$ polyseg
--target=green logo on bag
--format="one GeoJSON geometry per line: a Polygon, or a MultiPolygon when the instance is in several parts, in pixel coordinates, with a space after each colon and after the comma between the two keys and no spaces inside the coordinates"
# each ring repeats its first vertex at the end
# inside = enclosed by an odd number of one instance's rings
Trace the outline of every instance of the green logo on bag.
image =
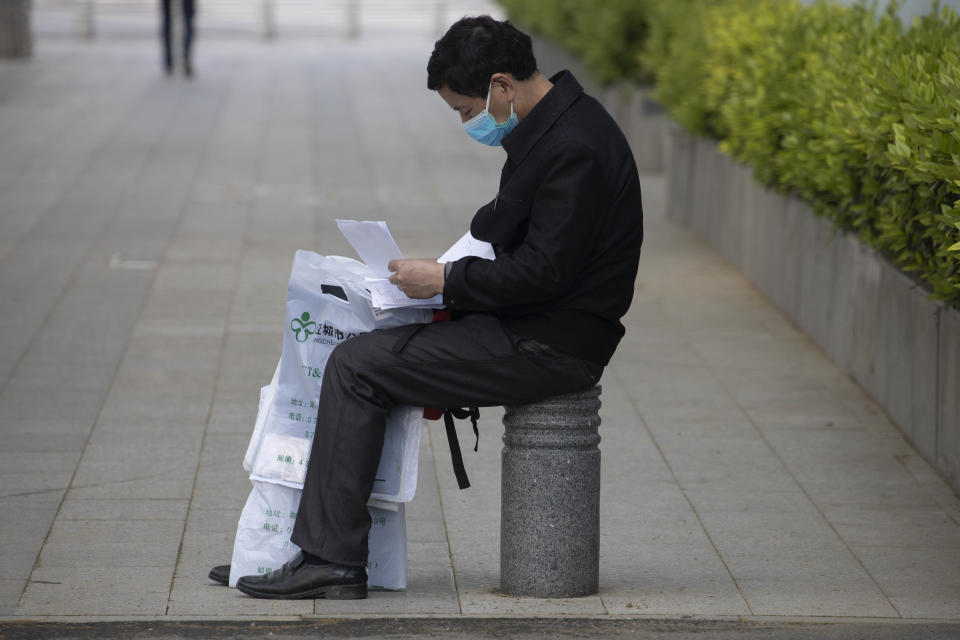
{"type": "Polygon", "coordinates": [[[304,343],[312,338],[313,343],[335,346],[347,339],[357,336],[357,332],[345,332],[330,323],[312,322],[310,312],[303,312],[299,318],[295,317],[291,321],[291,328],[297,342],[304,343]]]}
{"type": "Polygon", "coordinates": [[[295,333],[295,338],[298,342],[302,343],[308,340],[310,336],[317,333],[317,323],[310,321],[310,314],[305,312],[298,318],[291,319],[291,330],[295,333]]]}

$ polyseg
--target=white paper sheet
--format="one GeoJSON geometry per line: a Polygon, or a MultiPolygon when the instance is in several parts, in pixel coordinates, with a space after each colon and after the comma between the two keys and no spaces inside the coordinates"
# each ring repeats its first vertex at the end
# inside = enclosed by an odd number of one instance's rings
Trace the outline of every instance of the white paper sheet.
{"type": "Polygon", "coordinates": [[[466,256],[473,256],[493,260],[496,258],[493,248],[491,244],[477,239],[468,231],[461,238],[442,255],[438,258],[437,262],[444,263],[454,261],[466,256]]]}
{"type": "MultiPolygon", "coordinates": [[[[365,279],[371,294],[371,303],[374,308],[384,310],[405,307],[443,308],[442,294],[426,299],[414,299],[407,296],[395,285],[389,282],[390,271],[387,266],[391,260],[402,259],[403,255],[384,221],[362,221],[337,219],[336,222],[340,230],[357,252],[361,259],[377,277],[365,279]]],[[[495,259],[495,255],[491,244],[475,239],[468,231],[436,261],[442,263],[453,261],[465,256],[476,256],[488,259],[495,259]]]]}
{"type": "Polygon", "coordinates": [[[387,266],[391,260],[403,258],[403,255],[392,236],[385,221],[368,221],[342,220],[338,219],[336,222],[340,230],[357,252],[363,262],[379,277],[389,277],[390,272],[387,266]]]}
{"type": "Polygon", "coordinates": [[[440,308],[444,306],[441,294],[428,299],[414,299],[407,296],[395,285],[390,283],[388,279],[375,279],[371,278],[364,281],[371,293],[371,304],[374,308],[383,309],[389,309],[403,307],[413,307],[440,308]]]}

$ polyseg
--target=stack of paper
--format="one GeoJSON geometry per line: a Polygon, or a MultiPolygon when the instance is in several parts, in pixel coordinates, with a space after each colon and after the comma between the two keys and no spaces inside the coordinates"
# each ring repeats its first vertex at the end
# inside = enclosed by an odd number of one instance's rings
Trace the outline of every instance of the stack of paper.
{"type": "MultiPolygon", "coordinates": [[[[387,265],[393,260],[404,258],[384,221],[336,220],[338,227],[357,252],[361,259],[376,276],[366,280],[372,298],[371,303],[373,307],[383,310],[404,307],[443,308],[442,295],[438,295],[428,299],[416,299],[408,297],[394,284],[389,281],[390,271],[387,265]]],[[[439,258],[437,262],[446,263],[468,255],[491,259],[496,258],[492,246],[488,243],[477,240],[468,232],[439,258]]]]}
{"type": "Polygon", "coordinates": [[[441,309],[444,305],[441,294],[427,299],[414,299],[407,296],[394,284],[387,279],[367,278],[366,284],[372,296],[371,303],[374,308],[384,310],[403,307],[420,307],[441,309]]]}

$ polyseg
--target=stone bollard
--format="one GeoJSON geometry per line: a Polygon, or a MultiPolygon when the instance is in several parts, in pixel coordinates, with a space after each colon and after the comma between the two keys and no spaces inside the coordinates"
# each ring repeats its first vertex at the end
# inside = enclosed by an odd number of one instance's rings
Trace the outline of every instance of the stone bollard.
{"type": "Polygon", "coordinates": [[[0,0],[0,58],[28,58],[32,56],[33,42],[31,30],[31,0],[0,0]]]}
{"type": "Polygon", "coordinates": [[[530,404],[505,407],[502,461],[501,572],[501,591],[505,594],[546,598],[575,597],[596,594],[599,589],[599,501],[600,493],[599,408],[600,385],[583,391],[544,399],[530,404]]]}

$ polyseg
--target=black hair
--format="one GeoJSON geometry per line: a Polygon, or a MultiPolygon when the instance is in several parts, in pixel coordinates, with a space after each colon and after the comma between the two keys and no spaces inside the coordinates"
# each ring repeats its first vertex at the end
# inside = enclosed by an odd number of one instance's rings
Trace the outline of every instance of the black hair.
{"type": "Polygon", "coordinates": [[[427,66],[429,90],[437,90],[444,86],[459,94],[486,98],[491,76],[496,73],[509,73],[517,80],[526,80],[537,71],[531,38],[507,21],[499,21],[485,15],[473,17],[465,17],[454,23],[436,43],[427,66]]]}

